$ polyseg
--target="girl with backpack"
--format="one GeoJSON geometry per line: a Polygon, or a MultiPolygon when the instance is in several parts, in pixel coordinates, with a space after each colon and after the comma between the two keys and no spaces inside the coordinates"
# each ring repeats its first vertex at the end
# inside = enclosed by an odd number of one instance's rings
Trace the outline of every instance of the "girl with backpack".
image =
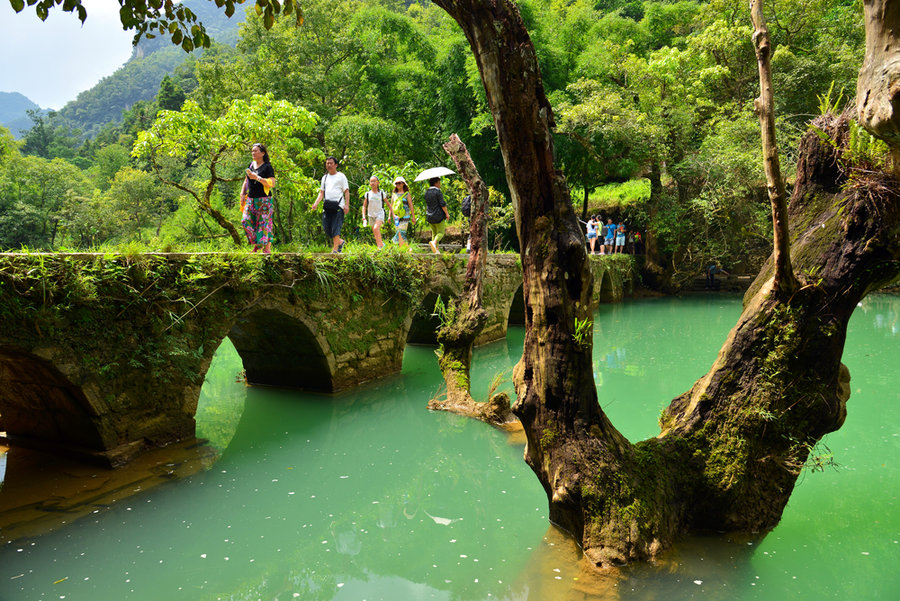
{"type": "Polygon", "coordinates": [[[400,247],[408,246],[408,230],[410,222],[415,222],[414,207],[408,185],[403,177],[399,176],[394,181],[394,187],[391,197],[391,204],[390,209],[391,217],[394,221],[396,231],[392,241],[399,243],[400,247]]]}
{"type": "Polygon", "coordinates": [[[384,245],[381,236],[381,228],[385,219],[384,203],[385,197],[385,193],[380,190],[378,177],[374,175],[369,179],[370,189],[365,193],[362,206],[363,226],[367,225],[367,221],[371,223],[377,248],[381,249],[384,245]]]}

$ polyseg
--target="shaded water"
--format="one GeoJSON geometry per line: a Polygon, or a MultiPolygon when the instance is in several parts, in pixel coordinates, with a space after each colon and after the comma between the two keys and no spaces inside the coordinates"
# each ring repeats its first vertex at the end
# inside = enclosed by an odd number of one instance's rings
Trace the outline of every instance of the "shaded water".
{"type": "MultiPolygon", "coordinates": [[[[51,599],[82,600],[359,600],[456,599],[460,600],[703,599],[900,599],[900,510],[900,431],[896,366],[900,357],[900,300],[881,296],[868,299],[852,320],[844,362],[851,368],[853,393],[845,426],[825,439],[840,467],[803,475],[779,526],[762,539],[695,538],[683,542],[655,564],[599,576],[581,571],[574,545],[547,525],[545,495],[522,459],[522,448],[491,427],[456,416],[424,411],[424,403],[442,386],[432,348],[409,347],[401,374],[336,397],[246,387],[235,381],[241,364],[229,343],[222,345],[203,389],[197,432],[222,452],[216,461],[207,447],[180,448],[128,470],[97,472],[71,465],[58,472],[16,448],[0,459],[0,540],[16,539],[0,547],[0,601],[51,599]],[[42,535],[51,526],[31,519],[44,514],[68,524],[42,535]]],[[[601,402],[613,422],[631,441],[655,435],[658,412],[706,371],[741,308],[738,297],[641,300],[601,308],[595,318],[595,375],[601,402]]],[[[473,383],[475,395],[486,395],[495,372],[508,370],[521,354],[523,330],[512,328],[508,340],[477,350],[473,383]]]]}

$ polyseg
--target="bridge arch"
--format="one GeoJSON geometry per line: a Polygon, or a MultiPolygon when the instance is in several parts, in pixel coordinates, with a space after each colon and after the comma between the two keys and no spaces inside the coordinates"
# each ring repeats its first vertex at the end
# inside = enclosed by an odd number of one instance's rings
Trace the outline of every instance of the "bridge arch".
{"type": "Polygon", "coordinates": [[[242,359],[247,379],[250,384],[290,387],[319,392],[331,392],[335,390],[335,358],[326,339],[315,327],[309,317],[296,310],[289,314],[280,308],[270,307],[257,307],[238,318],[227,335],[242,359]]]}
{"type": "Polygon", "coordinates": [[[597,277],[599,281],[596,286],[597,294],[596,301],[600,303],[608,303],[615,302],[617,298],[615,287],[610,274],[602,271],[597,277]]]}
{"type": "Polygon", "coordinates": [[[512,297],[507,314],[507,325],[525,325],[524,285],[519,285],[512,297]]]}
{"type": "MultiPolygon", "coordinates": [[[[216,349],[227,337],[234,344],[250,382],[326,392],[341,391],[401,370],[404,347],[408,342],[434,344],[438,320],[433,314],[437,296],[455,300],[464,284],[466,262],[460,255],[422,256],[420,264],[388,266],[418,271],[412,288],[398,291],[391,281],[372,277],[370,271],[340,270],[343,280],[331,287],[312,275],[319,262],[350,261],[351,257],[293,255],[287,253],[268,258],[261,266],[256,256],[154,255],[139,259],[101,255],[0,255],[0,283],[19,293],[0,295],[0,430],[40,446],[82,450],[113,465],[124,463],[143,449],[193,437],[200,390],[216,349]],[[69,278],[94,282],[98,277],[110,279],[93,291],[69,293],[69,278]],[[53,278],[55,298],[44,293],[47,276],[53,278]],[[108,324],[112,334],[98,337],[96,324],[108,324]]],[[[522,268],[517,256],[500,254],[487,257],[483,295],[487,321],[476,345],[504,338],[509,322],[522,321],[522,268]]],[[[593,261],[596,300],[616,301],[631,285],[632,271],[619,261],[593,261]]]]}
{"type": "Polygon", "coordinates": [[[5,430],[9,439],[22,446],[47,446],[101,452],[116,441],[106,440],[95,421],[99,414],[88,398],[85,389],[76,385],[51,362],[36,355],[13,347],[1,347],[0,352],[0,430],[5,430]]]}

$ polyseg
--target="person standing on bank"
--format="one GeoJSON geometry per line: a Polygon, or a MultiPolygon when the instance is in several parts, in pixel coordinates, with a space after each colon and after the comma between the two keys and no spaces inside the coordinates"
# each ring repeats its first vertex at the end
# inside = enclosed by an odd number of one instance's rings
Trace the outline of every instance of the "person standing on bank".
{"type": "Polygon", "coordinates": [[[439,253],[438,244],[443,237],[446,227],[446,222],[449,218],[449,214],[442,193],[440,189],[441,181],[439,177],[435,177],[428,180],[430,186],[425,192],[424,197],[426,208],[426,217],[432,232],[432,240],[428,243],[434,253],[439,253]]]}
{"type": "Polygon", "coordinates": [[[249,243],[254,246],[252,252],[258,252],[261,248],[265,254],[271,254],[271,245],[273,237],[273,219],[274,205],[271,192],[275,185],[274,170],[270,163],[266,147],[262,144],[256,142],[251,148],[252,161],[246,170],[246,176],[242,187],[241,200],[246,202],[242,215],[241,222],[249,243]]]}
{"type": "Polygon", "coordinates": [[[371,222],[376,245],[380,250],[384,245],[381,236],[381,227],[385,219],[384,203],[385,197],[385,193],[380,190],[379,179],[374,175],[369,179],[370,190],[366,192],[364,196],[362,209],[363,225],[371,222]]]}
{"type": "Polygon", "coordinates": [[[341,253],[345,242],[340,235],[345,216],[349,211],[349,186],[346,176],[337,170],[338,160],[333,156],[329,156],[325,162],[326,173],[322,178],[317,199],[311,207],[314,212],[317,208],[319,203],[324,200],[322,218],[322,226],[327,237],[331,239],[333,244],[332,253],[341,253]]]}

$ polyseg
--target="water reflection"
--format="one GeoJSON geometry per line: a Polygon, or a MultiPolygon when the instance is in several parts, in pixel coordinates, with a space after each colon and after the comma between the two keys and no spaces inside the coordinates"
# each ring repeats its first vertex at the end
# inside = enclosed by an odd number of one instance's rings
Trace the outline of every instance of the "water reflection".
{"type": "Polygon", "coordinates": [[[871,322],[874,330],[885,333],[890,336],[896,336],[900,331],[900,323],[898,323],[897,297],[893,295],[881,294],[875,294],[867,297],[858,305],[858,312],[862,312],[871,322]]]}
{"type": "Polygon", "coordinates": [[[539,545],[530,554],[528,564],[513,586],[514,590],[525,591],[521,599],[564,601],[624,601],[657,599],[662,591],[667,601],[702,599],[706,601],[728,601],[741,597],[733,587],[736,582],[744,582],[750,587],[757,578],[752,561],[764,536],[707,536],[687,537],[652,563],[639,563],[621,568],[598,570],[585,561],[580,549],[568,534],[550,525],[539,545]]]}
{"type": "Polygon", "coordinates": [[[237,430],[247,397],[246,388],[234,384],[244,382],[243,366],[240,358],[230,339],[225,338],[217,351],[215,359],[215,369],[209,370],[200,393],[196,414],[196,434],[198,438],[208,440],[213,447],[221,450],[227,448],[237,430]]]}
{"type": "Polygon", "coordinates": [[[0,470],[4,475],[0,495],[0,544],[8,543],[21,538],[49,532],[86,516],[107,510],[116,503],[164,484],[183,478],[210,467],[217,457],[216,450],[198,441],[188,441],[145,453],[124,469],[113,470],[84,463],[83,459],[62,457],[24,448],[14,447],[0,457],[0,470]]]}

